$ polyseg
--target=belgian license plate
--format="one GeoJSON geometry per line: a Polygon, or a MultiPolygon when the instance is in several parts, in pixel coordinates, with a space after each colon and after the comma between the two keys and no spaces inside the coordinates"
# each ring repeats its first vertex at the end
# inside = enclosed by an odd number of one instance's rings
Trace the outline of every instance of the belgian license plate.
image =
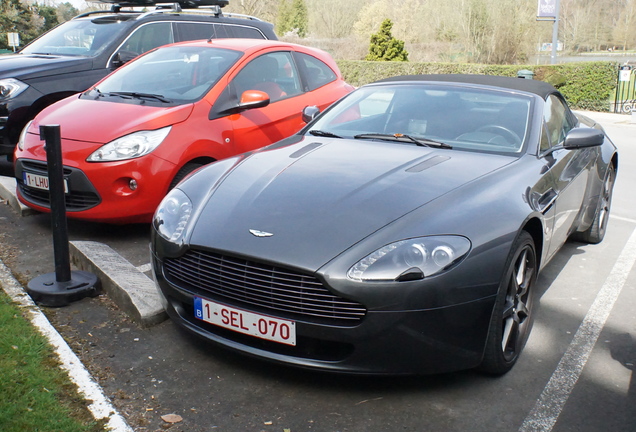
{"type": "Polygon", "coordinates": [[[194,312],[196,318],[215,325],[238,332],[268,340],[294,346],[296,345],[296,335],[295,322],[272,317],[242,310],[206,300],[198,297],[194,297],[194,312]]]}
{"type": "MultiPolygon", "coordinates": [[[[43,190],[49,190],[49,181],[48,177],[31,173],[23,172],[23,178],[25,185],[35,188],[43,190]]],[[[68,184],[66,179],[64,179],[64,189],[65,193],[68,193],[68,184]]]]}

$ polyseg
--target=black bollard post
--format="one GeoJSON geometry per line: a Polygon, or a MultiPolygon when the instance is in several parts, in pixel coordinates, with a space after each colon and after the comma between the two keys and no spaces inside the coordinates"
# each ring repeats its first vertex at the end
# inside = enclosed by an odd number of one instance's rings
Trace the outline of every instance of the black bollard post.
{"type": "Polygon", "coordinates": [[[40,129],[40,138],[45,141],[48,169],[49,190],[51,210],[51,223],[53,234],[53,243],[55,267],[55,273],[44,274],[28,282],[27,291],[34,301],[44,306],[54,307],[65,306],[74,301],[99,294],[99,281],[95,275],[82,271],[71,271],[65,199],[66,189],[62,161],[60,125],[42,125],[40,129]]]}
{"type": "Polygon", "coordinates": [[[71,280],[71,272],[69,256],[68,231],[66,216],[65,194],[66,192],[64,184],[63,165],[61,156],[60,145],[54,143],[61,143],[60,130],[60,126],[40,126],[40,138],[46,142],[46,150],[48,167],[51,220],[53,239],[56,282],[67,282],[71,280]]]}

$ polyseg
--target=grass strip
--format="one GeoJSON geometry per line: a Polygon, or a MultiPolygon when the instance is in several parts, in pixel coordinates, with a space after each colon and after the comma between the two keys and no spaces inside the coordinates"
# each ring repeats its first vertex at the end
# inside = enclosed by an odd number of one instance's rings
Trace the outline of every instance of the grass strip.
{"type": "Polygon", "coordinates": [[[70,380],[67,374],[59,368],[59,363],[55,354],[45,339],[22,314],[22,310],[14,304],[4,292],[0,289],[0,429],[4,432],[90,432],[104,431],[103,427],[91,417],[86,406],[87,402],[78,394],[77,388],[70,380]]]}

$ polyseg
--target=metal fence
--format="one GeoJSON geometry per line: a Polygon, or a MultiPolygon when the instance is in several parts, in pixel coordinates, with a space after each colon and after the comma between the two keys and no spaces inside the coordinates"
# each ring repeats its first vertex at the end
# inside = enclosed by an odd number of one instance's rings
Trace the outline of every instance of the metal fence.
{"type": "Polygon", "coordinates": [[[636,67],[627,65],[622,65],[618,67],[616,93],[613,110],[614,113],[623,113],[628,114],[636,110],[636,67]]]}

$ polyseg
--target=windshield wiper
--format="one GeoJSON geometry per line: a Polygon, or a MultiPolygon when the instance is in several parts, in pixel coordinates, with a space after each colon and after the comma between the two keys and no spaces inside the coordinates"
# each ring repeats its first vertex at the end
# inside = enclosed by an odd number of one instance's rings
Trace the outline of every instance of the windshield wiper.
{"type": "Polygon", "coordinates": [[[167,99],[162,95],[145,93],[131,92],[111,92],[107,94],[110,95],[124,97],[128,97],[138,99],[155,99],[165,103],[170,103],[171,101],[167,99]]]}
{"type": "Polygon", "coordinates": [[[311,135],[323,137],[342,138],[342,137],[335,134],[331,132],[319,130],[310,130],[309,132],[311,135]]]}
{"type": "Polygon", "coordinates": [[[93,88],[88,90],[83,93],[83,96],[88,96],[91,92],[95,92],[97,93],[95,97],[95,99],[106,96],[97,88],[93,88]]]}
{"type": "Polygon", "coordinates": [[[427,147],[449,149],[453,149],[450,145],[439,141],[433,140],[426,138],[416,138],[406,134],[402,134],[398,133],[394,134],[367,133],[365,134],[359,134],[354,136],[355,139],[379,139],[393,141],[405,142],[410,142],[414,143],[419,146],[427,147]]]}

